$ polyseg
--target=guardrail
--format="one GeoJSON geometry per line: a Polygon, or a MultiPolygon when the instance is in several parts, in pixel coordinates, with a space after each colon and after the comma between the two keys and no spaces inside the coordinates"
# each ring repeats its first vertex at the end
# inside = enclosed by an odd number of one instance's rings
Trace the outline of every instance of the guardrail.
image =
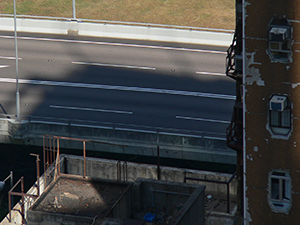
{"type": "MultiPolygon", "coordinates": [[[[31,19],[43,19],[48,20],[69,21],[85,22],[98,23],[106,24],[125,25],[135,26],[154,27],[169,28],[182,29],[191,30],[204,31],[223,32],[228,33],[232,33],[232,34],[236,31],[227,29],[209,28],[201,27],[181,26],[177,25],[161,24],[146,23],[136,22],[116,21],[102,20],[89,19],[79,18],[57,17],[44,16],[26,15],[16,15],[17,18],[26,19],[24,18],[31,19]]],[[[0,17],[12,17],[15,15],[11,14],[1,14],[0,12],[0,17]]]]}
{"type": "MultiPolygon", "coordinates": [[[[67,35],[74,35],[89,36],[113,38],[141,40],[158,41],[183,43],[209,45],[222,46],[230,46],[235,31],[230,30],[205,28],[168,25],[114,21],[96,20],[56,17],[17,15],[17,31],[22,32],[41,33],[67,35]]],[[[0,14],[0,30],[5,31],[14,31],[14,20],[10,14],[0,14]]]]}
{"type": "MultiPolygon", "coordinates": [[[[103,145],[94,145],[90,147],[95,151],[112,152],[117,153],[150,156],[156,157],[158,154],[162,157],[195,160],[210,162],[230,164],[235,164],[236,160],[236,152],[226,147],[226,143],[225,134],[205,132],[206,131],[192,131],[134,125],[130,124],[117,124],[93,121],[73,120],[58,118],[34,117],[21,118],[21,122],[16,122],[14,115],[3,114],[3,118],[9,116],[10,119],[6,118],[0,119],[0,140],[4,143],[15,143],[33,145],[41,145],[41,138],[44,134],[60,136],[65,136],[77,138],[82,138],[109,143],[127,145],[126,149],[113,146],[103,145]],[[155,151],[156,147],[160,151],[155,151]]],[[[61,147],[75,149],[81,146],[74,146],[68,142],[64,142],[61,147]]]]}
{"type": "Polygon", "coordinates": [[[230,184],[236,176],[236,172],[233,173],[229,180],[225,181],[215,180],[203,179],[191,177],[186,176],[188,175],[186,174],[190,172],[185,172],[184,175],[184,183],[187,183],[187,180],[197,181],[204,182],[219,184],[223,184],[226,185],[227,193],[227,199],[226,197],[227,203],[227,213],[230,213],[230,184]]]}

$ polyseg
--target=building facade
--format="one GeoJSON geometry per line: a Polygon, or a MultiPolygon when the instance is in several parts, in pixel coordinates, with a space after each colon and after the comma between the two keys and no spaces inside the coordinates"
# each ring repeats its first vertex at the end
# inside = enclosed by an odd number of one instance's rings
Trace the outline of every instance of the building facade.
{"type": "Polygon", "coordinates": [[[282,1],[236,0],[236,35],[233,43],[228,50],[227,65],[227,75],[236,80],[237,97],[231,124],[227,130],[227,145],[237,151],[237,167],[239,183],[239,224],[299,224],[300,218],[298,211],[300,206],[300,89],[300,0],[294,0],[282,1]]]}

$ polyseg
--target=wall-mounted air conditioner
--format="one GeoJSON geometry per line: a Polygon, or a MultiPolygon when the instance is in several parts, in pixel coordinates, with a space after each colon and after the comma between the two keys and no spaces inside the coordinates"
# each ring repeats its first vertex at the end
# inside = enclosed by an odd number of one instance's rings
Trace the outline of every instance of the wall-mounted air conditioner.
{"type": "Polygon", "coordinates": [[[270,110],[282,111],[286,108],[287,104],[287,97],[285,96],[279,96],[275,95],[271,98],[270,102],[269,107],[270,105],[270,110]]]}
{"type": "Polygon", "coordinates": [[[289,31],[288,33],[288,28],[277,27],[273,27],[270,31],[270,38],[269,36],[270,41],[277,41],[281,42],[285,41],[288,37],[289,31]]]}

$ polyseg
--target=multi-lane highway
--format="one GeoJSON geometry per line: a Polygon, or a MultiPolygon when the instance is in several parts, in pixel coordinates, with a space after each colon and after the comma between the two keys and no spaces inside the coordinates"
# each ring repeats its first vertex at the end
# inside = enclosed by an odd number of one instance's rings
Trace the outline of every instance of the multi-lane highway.
{"type": "MultiPolygon", "coordinates": [[[[22,118],[29,118],[38,120],[65,121],[87,125],[113,125],[132,128],[133,124],[137,128],[167,128],[190,131],[209,132],[223,134],[230,121],[235,97],[235,85],[233,81],[224,75],[225,68],[226,48],[217,47],[185,45],[164,43],[137,42],[121,40],[109,40],[50,36],[38,37],[34,35],[19,35],[18,42],[19,63],[20,109],[22,118]]],[[[6,33],[0,33],[0,102],[3,108],[0,108],[2,114],[6,113],[12,115],[16,114],[16,104],[15,100],[16,84],[14,38],[12,34],[6,33]]]]}

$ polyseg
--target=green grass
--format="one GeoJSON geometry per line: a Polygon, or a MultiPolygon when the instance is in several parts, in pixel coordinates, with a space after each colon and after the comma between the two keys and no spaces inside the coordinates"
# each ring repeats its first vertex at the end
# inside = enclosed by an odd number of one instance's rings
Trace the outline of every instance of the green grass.
{"type": "MultiPolygon", "coordinates": [[[[235,0],[149,0],[76,0],[76,18],[118,21],[135,22],[176,25],[199,27],[230,29],[234,29],[235,23],[235,0]]],[[[17,14],[28,15],[64,17],[72,17],[72,0],[16,0],[17,10],[17,14]]],[[[1,0],[0,5],[0,13],[7,14],[13,14],[13,0],[1,0]]]]}

